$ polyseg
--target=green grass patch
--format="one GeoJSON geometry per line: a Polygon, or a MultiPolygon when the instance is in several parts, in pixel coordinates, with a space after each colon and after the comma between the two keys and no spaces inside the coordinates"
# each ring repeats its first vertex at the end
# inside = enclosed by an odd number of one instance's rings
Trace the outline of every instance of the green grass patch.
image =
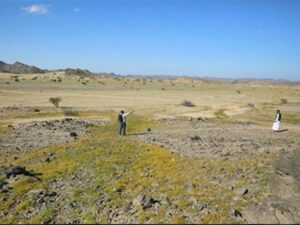
{"type": "Polygon", "coordinates": [[[38,215],[34,217],[31,219],[30,219],[29,223],[34,224],[40,224],[44,223],[42,224],[48,223],[55,217],[56,213],[54,209],[49,207],[42,209],[38,214],[38,215]]]}

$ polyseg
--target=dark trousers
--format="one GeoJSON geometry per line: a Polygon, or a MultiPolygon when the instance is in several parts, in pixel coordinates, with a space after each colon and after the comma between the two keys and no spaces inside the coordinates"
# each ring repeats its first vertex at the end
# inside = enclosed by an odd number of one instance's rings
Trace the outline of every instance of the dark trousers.
{"type": "Polygon", "coordinates": [[[121,134],[126,135],[126,123],[120,122],[120,127],[119,134],[121,135],[123,135],[121,134]]]}

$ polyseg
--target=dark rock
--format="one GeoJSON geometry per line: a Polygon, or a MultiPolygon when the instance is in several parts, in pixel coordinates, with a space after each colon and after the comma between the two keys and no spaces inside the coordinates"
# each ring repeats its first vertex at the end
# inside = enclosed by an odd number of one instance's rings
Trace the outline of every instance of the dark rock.
{"type": "Polygon", "coordinates": [[[0,181],[0,190],[5,186],[8,184],[8,183],[4,181],[0,181]]]}
{"type": "Polygon", "coordinates": [[[73,137],[77,137],[79,135],[75,132],[70,132],[70,136],[73,137]]]}
{"type": "Polygon", "coordinates": [[[239,211],[235,209],[230,209],[229,211],[229,215],[234,218],[242,218],[242,213],[239,211]]]}
{"type": "Polygon", "coordinates": [[[138,196],[133,200],[132,204],[137,207],[141,207],[144,210],[151,208],[154,204],[160,204],[160,201],[144,195],[140,195],[138,196]]]}
{"type": "Polygon", "coordinates": [[[25,169],[25,167],[17,166],[13,166],[6,169],[6,177],[9,178],[11,176],[15,177],[17,175],[21,175],[30,176],[31,174],[30,172],[25,169]]]}
{"type": "Polygon", "coordinates": [[[44,162],[50,162],[51,161],[50,157],[47,156],[44,160],[44,162]]]}
{"type": "Polygon", "coordinates": [[[46,193],[46,196],[51,197],[57,196],[57,192],[54,191],[46,193]]]}
{"type": "Polygon", "coordinates": [[[192,142],[193,141],[201,141],[201,138],[197,135],[194,136],[190,138],[192,142]]]}

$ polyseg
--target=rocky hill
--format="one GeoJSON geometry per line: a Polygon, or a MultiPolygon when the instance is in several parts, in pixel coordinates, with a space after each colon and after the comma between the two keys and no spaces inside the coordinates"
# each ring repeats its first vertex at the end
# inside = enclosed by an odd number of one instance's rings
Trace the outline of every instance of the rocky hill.
{"type": "Polygon", "coordinates": [[[64,71],[66,75],[74,75],[85,76],[89,76],[93,74],[93,73],[88,70],[83,70],[78,68],[76,69],[68,68],[64,70],[62,71],[64,71]]]}
{"type": "Polygon", "coordinates": [[[19,62],[15,62],[14,64],[8,64],[2,61],[0,61],[0,72],[8,73],[23,74],[41,73],[45,73],[47,71],[42,69],[41,69],[34,66],[27,65],[19,62]]]}

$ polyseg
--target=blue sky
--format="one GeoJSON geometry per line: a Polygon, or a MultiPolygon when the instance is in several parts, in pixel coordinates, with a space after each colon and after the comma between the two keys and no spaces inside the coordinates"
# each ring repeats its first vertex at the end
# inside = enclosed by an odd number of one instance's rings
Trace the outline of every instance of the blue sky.
{"type": "Polygon", "coordinates": [[[300,1],[278,0],[250,1],[191,1],[154,0],[134,1],[106,1],[102,0],[74,1],[70,0],[60,1],[32,1],[0,0],[0,60],[10,63],[18,61],[44,68],[53,69],[72,67],[88,69],[94,72],[113,72],[121,74],[136,74],[155,75],[159,74],[239,78],[244,77],[300,80],[300,1]]]}

